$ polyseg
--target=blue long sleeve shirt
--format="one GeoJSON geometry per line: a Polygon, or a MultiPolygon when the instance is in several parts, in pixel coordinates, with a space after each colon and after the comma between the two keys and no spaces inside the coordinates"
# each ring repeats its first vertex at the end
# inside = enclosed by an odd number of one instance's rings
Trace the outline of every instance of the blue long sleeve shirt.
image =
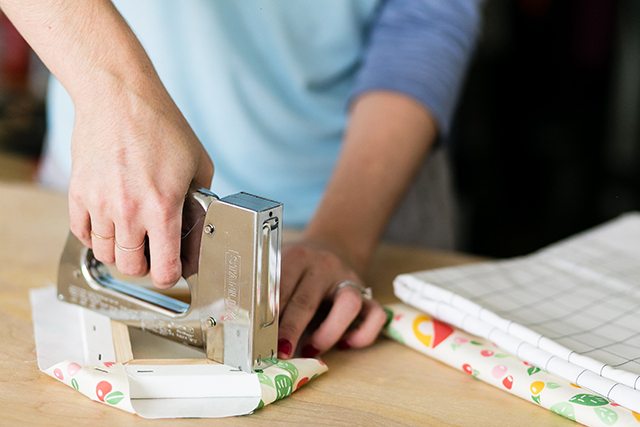
{"type": "Polygon", "coordinates": [[[369,41],[360,70],[357,75],[352,98],[365,92],[375,90],[387,90],[402,93],[413,98],[427,108],[437,121],[441,134],[448,134],[455,106],[467,66],[480,26],[480,6],[482,2],[477,0],[386,0],[373,23],[369,41]]]}
{"type": "MultiPolygon", "coordinates": [[[[338,158],[347,120],[348,103],[360,94],[374,90],[389,90],[403,93],[423,104],[436,118],[441,133],[446,134],[467,61],[479,26],[479,0],[258,0],[248,1],[226,0],[139,0],[133,1],[115,0],[116,5],[144,46],[165,86],[213,159],[216,167],[212,189],[220,195],[246,191],[284,202],[286,225],[304,226],[315,211],[338,158]]],[[[49,88],[48,113],[49,127],[41,178],[45,183],[62,188],[67,185],[70,174],[70,143],[73,127],[74,105],[60,84],[53,79],[49,88]]]]}

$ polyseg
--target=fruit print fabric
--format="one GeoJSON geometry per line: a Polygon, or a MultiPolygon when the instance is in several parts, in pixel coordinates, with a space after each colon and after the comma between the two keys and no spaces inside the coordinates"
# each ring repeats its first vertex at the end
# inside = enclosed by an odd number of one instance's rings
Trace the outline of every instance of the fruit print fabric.
{"type": "Polygon", "coordinates": [[[76,362],[63,361],[47,369],[45,373],[64,383],[79,392],[93,400],[131,413],[135,413],[129,398],[129,385],[126,372],[122,364],[105,363],[101,366],[87,367],[83,367],[76,362]]]}
{"type": "Polygon", "coordinates": [[[258,373],[262,390],[262,400],[256,409],[260,409],[264,406],[288,396],[299,389],[317,376],[322,374],[328,370],[325,363],[317,359],[292,359],[288,361],[280,361],[266,369],[262,373],[258,373]]]}
{"type": "Polygon", "coordinates": [[[394,304],[385,308],[391,312],[389,316],[390,321],[383,333],[389,337],[409,347],[462,371],[471,376],[547,409],[566,418],[591,426],[640,426],[640,414],[621,407],[601,396],[558,377],[502,351],[492,343],[484,339],[475,337],[424,314],[404,304],[394,304]],[[433,344],[438,331],[445,331],[437,345],[433,344]]]}
{"type": "Polygon", "coordinates": [[[450,335],[454,332],[451,326],[436,319],[433,319],[429,316],[422,314],[413,319],[413,331],[416,337],[425,345],[429,347],[435,348],[450,335]]]}
{"type": "MultiPolygon", "coordinates": [[[[95,401],[112,406],[130,413],[136,413],[131,404],[127,375],[123,365],[119,363],[107,362],[102,366],[88,367],[83,367],[75,362],[63,361],[51,367],[45,371],[48,375],[65,384],[95,401]]],[[[328,370],[327,366],[322,361],[315,359],[292,359],[288,361],[281,361],[261,372],[257,373],[261,388],[262,396],[258,409],[275,401],[286,397],[328,370]]]]}

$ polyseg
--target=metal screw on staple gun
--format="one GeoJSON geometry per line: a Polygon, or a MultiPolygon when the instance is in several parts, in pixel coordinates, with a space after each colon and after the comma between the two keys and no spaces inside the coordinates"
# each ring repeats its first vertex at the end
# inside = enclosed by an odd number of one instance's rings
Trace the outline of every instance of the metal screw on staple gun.
{"type": "Polygon", "coordinates": [[[210,316],[207,320],[210,327],[213,327],[217,325],[217,320],[216,322],[215,318],[210,316]]]}
{"type": "Polygon", "coordinates": [[[215,228],[213,224],[207,224],[204,228],[205,233],[208,234],[213,235],[215,232],[215,228]]]}

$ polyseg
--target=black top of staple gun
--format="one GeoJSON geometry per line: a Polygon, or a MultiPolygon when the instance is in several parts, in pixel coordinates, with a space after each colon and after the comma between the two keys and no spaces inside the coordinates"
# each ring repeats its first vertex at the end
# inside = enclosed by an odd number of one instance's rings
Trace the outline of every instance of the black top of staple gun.
{"type": "Polygon", "coordinates": [[[257,212],[261,212],[266,210],[273,209],[281,204],[272,200],[257,196],[244,192],[240,192],[220,199],[225,202],[257,212]]]}

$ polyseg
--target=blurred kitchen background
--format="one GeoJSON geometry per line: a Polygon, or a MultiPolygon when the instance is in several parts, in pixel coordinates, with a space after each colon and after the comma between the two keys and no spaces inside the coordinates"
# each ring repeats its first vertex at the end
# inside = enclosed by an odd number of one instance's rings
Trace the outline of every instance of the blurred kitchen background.
{"type": "MultiPolygon", "coordinates": [[[[499,257],[523,254],[616,216],[623,212],[640,208],[640,0],[490,0],[486,3],[484,29],[460,103],[450,144],[460,205],[460,249],[473,253],[499,257]]],[[[33,180],[45,129],[44,95],[46,87],[46,72],[6,19],[0,16],[0,180],[33,180]]]]}

